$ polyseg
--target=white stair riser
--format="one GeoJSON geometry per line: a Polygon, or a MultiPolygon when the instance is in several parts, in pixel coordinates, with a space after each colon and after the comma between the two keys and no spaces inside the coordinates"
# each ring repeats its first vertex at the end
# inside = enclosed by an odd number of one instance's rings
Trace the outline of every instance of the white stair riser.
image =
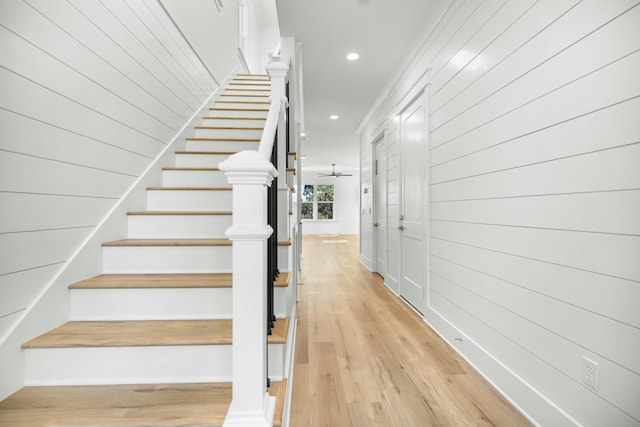
{"type": "Polygon", "coordinates": [[[266,87],[271,88],[271,81],[268,79],[261,79],[243,80],[239,80],[235,79],[230,81],[227,87],[231,88],[232,87],[266,87]]]}
{"type": "Polygon", "coordinates": [[[224,102],[224,100],[220,100],[215,102],[214,107],[217,108],[224,108],[247,109],[269,109],[269,102],[267,101],[240,102],[236,101],[224,102]]]}
{"type": "Polygon", "coordinates": [[[221,114],[215,118],[207,118],[203,119],[203,126],[215,126],[238,127],[264,127],[266,120],[258,118],[249,119],[248,117],[243,118],[241,117],[233,118],[225,114],[221,114]]]}
{"type": "Polygon", "coordinates": [[[53,349],[32,349],[25,351],[26,371],[25,385],[56,385],[166,383],[217,382],[231,381],[232,350],[230,345],[203,345],[201,346],[158,346],[136,347],[57,348],[53,349]]]}
{"type": "Polygon", "coordinates": [[[227,159],[230,156],[226,154],[176,154],[175,159],[175,163],[176,167],[190,167],[195,168],[199,167],[208,168],[218,168],[219,163],[227,159]]]}
{"type": "Polygon", "coordinates": [[[273,381],[280,381],[285,377],[284,372],[285,374],[285,352],[286,348],[285,344],[270,344],[268,348],[268,372],[269,378],[273,381]]]}
{"type": "Polygon", "coordinates": [[[170,187],[214,187],[229,186],[226,177],[222,171],[206,171],[164,170],[163,173],[163,186],[170,187]]]}
{"type": "Polygon", "coordinates": [[[231,215],[128,215],[128,238],[135,239],[158,238],[181,238],[185,239],[192,238],[223,238],[227,229],[231,226],[232,219],[231,215]]]}
{"type": "Polygon", "coordinates": [[[293,251],[291,250],[291,246],[278,246],[278,267],[279,271],[292,271],[292,261],[291,257],[293,256],[293,251]]]}
{"type": "Polygon", "coordinates": [[[225,107],[224,106],[219,108],[213,108],[209,110],[209,116],[215,116],[238,117],[248,117],[266,119],[268,112],[268,106],[250,107],[237,108],[225,107]]]}
{"type": "Polygon", "coordinates": [[[226,273],[231,272],[232,246],[109,246],[103,248],[103,274],[159,274],[198,273],[226,273]]]}
{"type": "Polygon", "coordinates": [[[239,85],[235,85],[227,88],[223,95],[225,100],[229,96],[251,96],[264,97],[268,98],[271,94],[270,88],[256,85],[252,85],[255,87],[244,87],[239,85]]]}
{"type": "Polygon", "coordinates": [[[236,101],[240,102],[251,101],[249,102],[258,101],[268,101],[271,94],[265,93],[256,93],[242,94],[235,91],[228,91],[223,93],[219,99],[219,100],[224,101],[236,101]]]}
{"type": "Polygon", "coordinates": [[[93,321],[110,320],[177,320],[200,319],[227,319],[232,317],[231,306],[231,288],[174,288],[170,289],[71,289],[71,320],[93,321]]]}
{"type": "Polygon", "coordinates": [[[259,141],[198,141],[186,140],[186,151],[197,151],[206,152],[211,151],[232,152],[236,152],[248,150],[257,150],[259,145],[259,141]]]}
{"type": "MultiPolygon", "coordinates": [[[[232,317],[232,288],[182,288],[160,289],[72,289],[70,293],[71,297],[71,320],[94,321],[121,320],[176,320],[199,319],[227,319],[232,317]]],[[[277,287],[274,291],[274,312],[279,319],[288,315],[286,296],[286,288],[277,287]]]]}
{"type": "Polygon", "coordinates": [[[266,83],[270,83],[270,80],[268,76],[264,75],[240,75],[242,76],[237,76],[233,78],[230,82],[230,84],[238,83],[261,83],[259,82],[266,83]]]}
{"type": "MultiPolygon", "coordinates": [[[[232,381],[232,345],[199,345],[193,346],[105,347],[77,348],[31,349],[25,350],[25,386],[132,384],[227,382],[232,381]]],[[[272,380],[281,380],[284,375],[284,344],[269,344],[269,375],[272,380]]]]}
{"type": "Polygon", "coordinates": [[[232,194],[231,190],[147,190],[147,210],[156,211],[203,211],[226,210],[231,210],[232,200],[232,194]]]}
{"type": "Polygon", "coordinates": [[[195,129],[195,138],[209,138],[232,139],[242,138],[259,139],[261,138],[264,129],[226,129],[223,128],[219,129],[195,129]]]}

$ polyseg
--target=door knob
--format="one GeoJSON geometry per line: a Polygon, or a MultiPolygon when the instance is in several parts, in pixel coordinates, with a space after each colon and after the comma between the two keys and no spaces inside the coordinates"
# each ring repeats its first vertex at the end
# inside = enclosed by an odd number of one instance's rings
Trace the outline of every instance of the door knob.
{"type": "Polygon", "coordinates": [[[378,227],[378,223],[374,223],[373,225],[374,227],[378,227]]]}
{"type": "Polygon", "coordinates": [[[403,231],[404,229],[404,228],[402,225],[397,227],[398,230],[403,231]]]}

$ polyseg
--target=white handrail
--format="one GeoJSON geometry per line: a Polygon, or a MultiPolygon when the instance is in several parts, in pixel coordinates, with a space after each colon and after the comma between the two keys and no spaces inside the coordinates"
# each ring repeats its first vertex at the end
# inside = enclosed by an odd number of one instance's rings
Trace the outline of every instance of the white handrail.
{"type": "Polygon", "coordinates": [[[278,127],[282,98],[280,95],[275,95],[270,98],[271,103],[262,136],[259,144],[258,151],[266,160],[270,159],[273,148],[276,132],[278,127]]]}

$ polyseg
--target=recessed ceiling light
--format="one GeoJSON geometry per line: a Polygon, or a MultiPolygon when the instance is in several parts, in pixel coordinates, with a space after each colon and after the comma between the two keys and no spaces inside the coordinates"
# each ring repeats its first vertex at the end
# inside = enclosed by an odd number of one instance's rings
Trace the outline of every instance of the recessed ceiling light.
{"type": "Polygon", "coordinates": [[[354,61],[358,59],[359,59],[359,54],[354,52],[350,53],[345,57],[350,61],[354,61]]]}
{"type": "Polygon", "coordinates": [[[331,115],[330,118],[332,120],[336,120],[340,117],[336,115],[335,115],[331,115]]]}
{"type": "Polygon", "coordinates": [[[305,137],[308,135],[304,132],[301,132],[300,135],[300,137],[305,137]]]}

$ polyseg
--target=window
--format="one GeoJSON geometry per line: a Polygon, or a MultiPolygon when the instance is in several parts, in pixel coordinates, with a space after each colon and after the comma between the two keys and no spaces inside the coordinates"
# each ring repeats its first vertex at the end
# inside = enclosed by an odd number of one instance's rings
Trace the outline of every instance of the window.
{"type": "Polygon", "coordinates": [[[303,190],[301,196],[301,213],[302,219],[313,220],[334,220],[334,185],[317,184],[319,185],[303,185],[303,190]]]}

